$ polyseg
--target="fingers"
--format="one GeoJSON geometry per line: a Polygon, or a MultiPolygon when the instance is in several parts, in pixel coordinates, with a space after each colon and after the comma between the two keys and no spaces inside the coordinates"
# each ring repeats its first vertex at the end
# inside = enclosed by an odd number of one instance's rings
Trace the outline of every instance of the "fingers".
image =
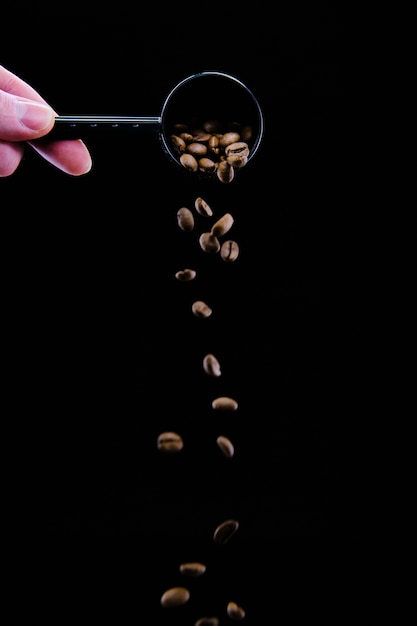
{"type": "Polygon", "coordinates": [[[17,142],[35,139],[48,133],[53,127],[55,118],[55,114],[52,108],[42,103],[14,96],[0,90],[0,140],[17,142]]]}
{"type": "Polygon", "coordinates": [[[36,101],[44,104],[48,104],[40,95],[37,91],[20,78],[8,70],[4,67],[0,65],[0,90],[15,96],[19,96],[25,99],[36,101]]]}
{"type": "MultiPolygon", "coordinates": [[[[65,173],[75,176],[80,176],[90,172],[92,165],[92,161],[90,153],[84,143],[80,140],[62,140],[53,142],[29,142],[29,145],[47,161],[65,173]]],[[[24,151],[24,143],[0,141],[0,177],[6,177],[12,175],[17,169],[23,157],[24,151]]]]}
{"type": "Polygon", "coordinates": [[[24,151],[24,144],[18,143],[7,143],[0,141],[0,177],[6,177],[11,175],[15,172],[19,165],[22,159],[24,151]]]}
{"type": "Polygon", "coordinates": [[[80,140],[63,140],[47,141],[46,137],[54,126],[56,114],[44,99],[27,83],[0,65],[0,177],[8,176],[16,170],[23,156],[25,141],[46,160],[62,171],[75,176],[79,176],[90,171],[92,164],[91,156],[85,144],[80,140]]]}
{"type": "Polygon", "coordinates": [[[46,134],[53,128],[55,112],[35,90],[21,79],[0,65],[0,140],[9,141],[25,141],[38,138],[46,134]]]}
{"type": "Polygon", "coordinates": [[[49,141],[42,140],[38,141],[29,142],[30,146],[47,161],[59,169],[68,174],[75,176],[80,176],[90,172],[92,165],[92,160],[89,151],[84,143],[80,140],[69,140],[49,141]]]}

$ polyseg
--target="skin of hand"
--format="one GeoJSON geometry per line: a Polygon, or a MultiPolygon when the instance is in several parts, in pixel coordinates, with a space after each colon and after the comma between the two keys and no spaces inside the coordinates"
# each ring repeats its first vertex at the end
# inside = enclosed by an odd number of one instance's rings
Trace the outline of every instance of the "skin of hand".
{"type": "Polygon", "coordinates": [[[12,175],[17,169],[23,157],[26,144],[30,145],[40,156],[60,170],[72,176],[80,176],[90,172],[92,165],[92,161],[90,153],[83,141],[78,139],[46,141],[45,136],[53,129],[56,113],[47,102],[28,84],[9,70],[0,65],[0,177],[6,177],[12,175]],[[43,137],[42,141],[37,141],[43,137]]]}

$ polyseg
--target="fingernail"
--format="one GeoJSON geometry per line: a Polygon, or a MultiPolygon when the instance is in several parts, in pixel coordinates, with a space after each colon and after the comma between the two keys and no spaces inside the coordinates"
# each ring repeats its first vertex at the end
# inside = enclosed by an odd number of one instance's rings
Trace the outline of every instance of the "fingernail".
{"type": "Polygon", "coordinates": [[[32,102],[17,101],[17,116],[20,122],[26,127],[34,131],[41,131],[48,127],[54,115],[53,110],[49,107],[40,103],[32,102]]]}

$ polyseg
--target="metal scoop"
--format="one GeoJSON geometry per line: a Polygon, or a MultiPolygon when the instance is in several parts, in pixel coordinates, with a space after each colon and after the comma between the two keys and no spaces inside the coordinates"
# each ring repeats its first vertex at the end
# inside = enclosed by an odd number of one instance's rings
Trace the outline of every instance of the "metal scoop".
{"type": "Polygon", "coordinates": [[[107,133],[127,132],[133,135],[152,132],[158,133],[164,150],[168,157],[182,167],[178,150],[172,142],[173,130],[178,123],[189,123],[194,128],[206,120],[218,119],[228,123],[233,122],[252,127],[252,137],[249,147],[248,163],[254,157],[258,150],[264,134],[264,119],[259,103],[250,89],[237,78],[226,73],[214,71],[205,71],[187,77],[177,84],[170,92],[164,102],[161,115],[153,117],[105,116],[89,115],[60,115],[55,118],[55,126],[51,133],[54,138],[79,138],[84,139],[107,133]]]}

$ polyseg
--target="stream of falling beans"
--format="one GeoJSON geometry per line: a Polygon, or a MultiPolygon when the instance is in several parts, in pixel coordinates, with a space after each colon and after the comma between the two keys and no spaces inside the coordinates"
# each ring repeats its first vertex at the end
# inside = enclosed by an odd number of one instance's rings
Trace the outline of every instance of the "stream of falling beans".
{"type": "MultiPolygon", "coordinates": [[[[198,242],[204,252],[212,255],[219,254],[222,260],[227,263],[232,263],[239,257],[239,244],[228,235],[233,226],[234,220],[232,214],[227,212],[215,220],[215,212],[205,199],[200,196],[194,199],[194,208],[182,207],[177,210],[177,224],[182,231],[190,233],[195,229],[195,213],[207,219],[208,227],[200,234],[198,242]]],[[[165,590],[160,599],[162,607],[169,608],[180,606],[188,602],[191,594],[187,586],[174,586],[165,590]]],[[[170,453],[179,453],[183,448],[184,443],[180,433],[175,432],[163,432],[158,436],[157,447],[161,452],[170,453]]],[[[235,519],[226,519],[213,530],[213,541],[220,546],[227,543],[239,528],[239,521],[235,519]]],[[[215,354],[207,353],[204,358],[201,365],[207,376],[216,378],[222,376],[222,366],[215,354]]],[[[206,572],[206,565],[200,561],[179,563],[179,572],[186,577],[200,577],[206,572]]],[[[213,397],[211,408],[216,411],[236,411],[238,407],[238,402],[235,398],[227,396],[213,397]]],[[[200,319],[205,319],[211,316],[213,311],[209,303],[202,300],[196,300],[192,303],[191,314],[200,319]]],[[[234,443],[227,437],[219,433],[216,441],[218,448],[225,457],[232,459],[234,455],[234,443]]],[[[242,620],[245,616],[245,610],[238,603],[231,599],[225,608],[225,614],[232,620],[242,620]]],[[[194,268],[184,267],[176,272],[175,277],[179,282],[188,283],[197,278],[197,272],[194,268]]],[[[220,621],[218,616],[200,616],[193,626],[219,626],[220,621]]]]}
{"type": "MultiPolygon", "coordinates": [[[[196,132],[192,134],[178,132],[171,136],[181,153],[180,160],[184,167],[192,171],[216,171],[221,184],[233,182],[236,170],[246,165],[248,159],[251,128],[248,124],[240,128],[229,129],[222,135],[213,134],[221,129],[210,120],[204,124],[200,133],[196,132]],[[209,155],[217,161],[217,166],[210,160],[210,167],[206,166],[209,155]],[[204,150],[201,166],[196,162],[204,150]]],[[[205,198],[198,196],[191,200],[192,204],[178,208],[176,216],[178,227],[186,233],[194,232],[197,216],[201,216],[208,226],[199,234],[198,243],[202,251],[212,256],[219,255],[225,263],[233,263],[239,257],[239,243],[229,236],[234,224],[234,216],[227,211],[218,217],[216,213],[217,208],[210,205],[205,198]]],[[[189,588],[185,585],[175,585],[165,590],[159,600],[163,608],[179,607],[187,603],[191,596],[189,588]]],[[[239,529],[239,520],[226,518],[213,529],[212,539],[215,544],[225,545],[239,529]]],[[[157,449],[164,453],[179,453],[183,448],[184,443],[181,434],[176,432],[163,432],[158,436],[157,449]]],[[[222,366],[216,354],[208,353],[204,357],[201,366],[208,377],[217,378],[222,375],[222,366]]],[[[222,412],[233,412],[238,410],[238,400],[225,394],[212,399],[211,410],[222,412]]],[[[206,572],[206,564],[198,561],[178,563],[179,573],[185,577],[199,578],[206,572]]],[[[210,303],[203,300],[196,300],[192,303],[190,315],[202,320],[210,317],[213,312],[210,303]]],[[[245,617],[245,609],[231,597],[224,608],[224,613],[230,620],[239,621],[245,617]]],[[[219,432],[216,441],[218,448],[226,458],[233,459],[235,451],[233,441],[219,432]]],[[[177,270],[175,277],[179,282],[189,283],[197,279],[197,270],[192,267],[184,267],[177,270]]],[[[219,626],[220,615],[202,615],[194,622],[194,626],[219,626]]]]}

